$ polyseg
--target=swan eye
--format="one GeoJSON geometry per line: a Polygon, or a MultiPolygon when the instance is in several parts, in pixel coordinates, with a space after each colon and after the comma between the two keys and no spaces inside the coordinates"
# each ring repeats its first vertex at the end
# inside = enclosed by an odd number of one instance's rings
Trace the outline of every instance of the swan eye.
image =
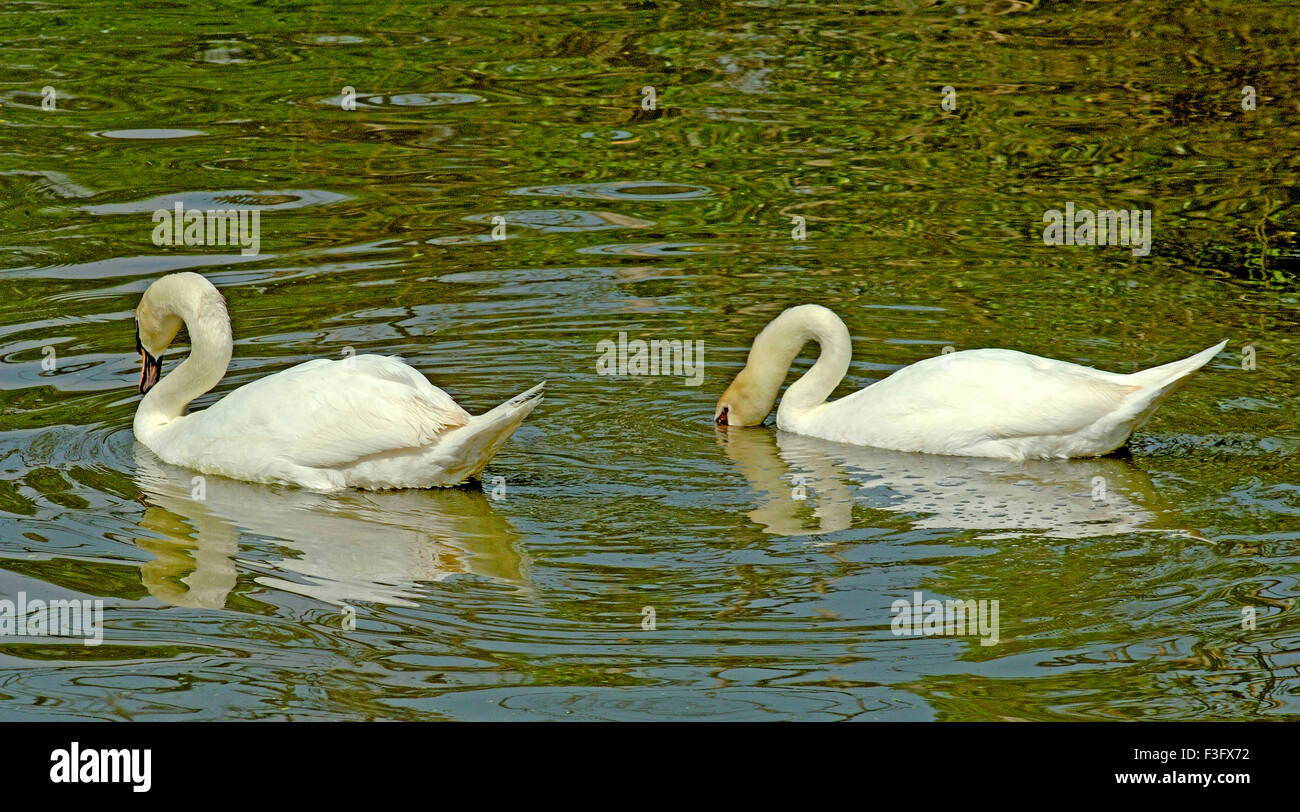
{"type": "Polygon", "coordinates": [[[728,425],[728,419],[727,419],[729,407],[724,406],[715,419],[715,423],[718,425],[728,425]]]}

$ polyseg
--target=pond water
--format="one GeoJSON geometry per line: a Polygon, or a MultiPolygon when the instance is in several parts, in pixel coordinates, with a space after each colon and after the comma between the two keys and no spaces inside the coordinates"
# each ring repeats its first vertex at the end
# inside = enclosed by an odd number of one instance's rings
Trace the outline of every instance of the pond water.
{"type": "Polygon", "coordinates": [[[176,6],[139,11],[57,1],[0,3],[0,599],[102,599],[103,644],[57,637],[0,636],[0,719],[1300,719],[1300,247],[1297,243],[1297,40],[1293,10],[1263,2],[1029,3],[447,3],[431,9],[354,2],[343,9],[251,6],[223,21],[176,6]],[[325,495],[208,477],[200,500],[189,472],[162,464],[131,436],[138,370],[131,313],[149,281],[177,269],[203,272],[227,296],[237,345],[228,377],[195,406],[297,362],[355,351],[402,355],[475,414],[545,379],[547,398],[488,468],[485,488],[325,495]],[[836,309],[854,335],[854,360],[840,395],[947,348],[1007,347],[1126,373],[1230,341],[1135,437],[1127,456],[1028,463],[929,457],[840,446],[760,428],[722,430],[711,423],[714,402],[741,365],[753,335],[786,306],[806,301],[836,309]],[[1153,211],[1149,255],[1121,246],[1045,246],[1043,213],[1066,207],[1153,211]],[[184,207],[260,210],[260,248],[154,245],[152,211],[184,207]],[[597,375],[598,343],[619,338],[703,341],[703,377],[597,375]],[[920,599],[998,601],[997,636],[895,635],[893,603],[920,599]]]}

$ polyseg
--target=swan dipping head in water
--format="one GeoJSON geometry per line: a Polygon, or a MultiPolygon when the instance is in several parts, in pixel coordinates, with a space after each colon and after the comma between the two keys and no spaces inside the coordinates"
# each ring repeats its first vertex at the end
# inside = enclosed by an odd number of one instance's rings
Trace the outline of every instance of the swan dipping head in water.
{"type": "Polygon", "coordinates": [[[826,401],[848,371],[852,347],[848,329],[835,313],[817,304],[788,308],[756,335],[745,366],[716,403],[714,421],[721,426],[753,426],[761,424],[772,409],[793,360],[809,340],[819,343],[821,353],[812,368],[788,387],[777,411],[777,425],[781,430],[832,441],[903,451],[1008,459],[1089,457],[1107,454],[1122,446],[1186,377],[1212,360],[1227,344],[1226,340],[1190,357],[1130,374],[1118,374],[1005,349],[965,350],[922,360],[839,400],[826,401]]]}

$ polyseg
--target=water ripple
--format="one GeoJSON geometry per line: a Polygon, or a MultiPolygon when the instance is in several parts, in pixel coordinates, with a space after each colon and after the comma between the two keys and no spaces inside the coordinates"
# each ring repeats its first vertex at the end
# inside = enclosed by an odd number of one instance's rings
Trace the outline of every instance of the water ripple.
{"type": "Polygon", "coordinates": [[[655,201],[691,200],[712,197],[715,191],[706,186],[655,181],[630,181],[589,184],[570,184],[524,187],[512,190],[510,194],[529,196],[556,197],[601,200],[655,201]]]}

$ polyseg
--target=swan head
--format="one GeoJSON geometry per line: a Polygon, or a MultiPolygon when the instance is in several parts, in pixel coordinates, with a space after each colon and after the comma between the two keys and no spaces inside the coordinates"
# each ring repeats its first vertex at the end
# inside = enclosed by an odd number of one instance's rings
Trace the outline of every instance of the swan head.
{"type": "Polygon", "coordinates": [[[142,365],[138,391],[143,395],[158,382],[161,374],[161,355],[174,339],[183,323],[182,319],[173,313],[159,293],[159,286],[157,281],[146,290],[135,312],[136,332],[136,350],[140,353],[142,365]]]}
{"type": "Polygon", "coordinates": [[[756,426],[762,424],[772,409],[776,398],[776,388],[765,381],[760,381],[748,364],[730,384],[716,404],[714,422],[721,426],[756,426]]]}
{"type": "Polygon", "coordinates": [[[728,387],[716,404],[714,423],[727,426],[756,426],[762,424],[773,408],[780,389],[793,360],[807,341],[816,340],[821,347],[821,354],[815,367],[787,391],[787,400],[802,393],[802,400],[812,405],[822,402],[847,371],[851,350],[851,343],[847,327],[832,311],[820,305],[806,304],[786,309],[755,337],[745,366],[728,387]],[[818,382],[811,385],[824,387],[826,392],[810,393],[806,389],[814,372],[818,373],[818,382]]]}

